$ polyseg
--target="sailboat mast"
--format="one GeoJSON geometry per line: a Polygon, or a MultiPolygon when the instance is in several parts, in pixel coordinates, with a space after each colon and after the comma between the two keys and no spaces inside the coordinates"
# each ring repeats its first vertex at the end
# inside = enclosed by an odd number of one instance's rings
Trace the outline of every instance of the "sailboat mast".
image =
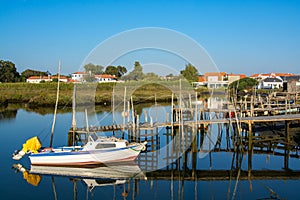
{"type": "Polygon", "coordinates": [[[74,84],[73,96],[72,105],[72,123],[73,139],[73,144],[75,147],[75,139],[76,123],[76,109],[75,111],[76,105],[76,85],[74,84]]]}
{"type": "Polygon", "coordinates": [[[76,109],[75,111],[76,105],[76,85],[74,85],[73,95],[72,106],[72,130],[75,131],[76,127],[76,109]]]}
{"type": "Polygon", "coordinates": [[[59,60],[58,73],[58,78],[57,76],[58,80],[57,88],[56,101],[55,105],[54,116],[52,126],[51,132],[50,145],[48,146],[52,147],[53,139],[54,135],[54,131],[56,120],[57,111],[58,103],[59,95],[60,79],[60,71],[61,63],[59,60]]]}

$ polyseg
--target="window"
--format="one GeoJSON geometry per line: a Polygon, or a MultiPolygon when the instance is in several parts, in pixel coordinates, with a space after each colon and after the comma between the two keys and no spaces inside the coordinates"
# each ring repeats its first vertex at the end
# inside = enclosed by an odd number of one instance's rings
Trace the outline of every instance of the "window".
{"type": "Polygon", "coordinates": [[[96,145],[96,149],[108,148],[112,148],[116,147],[116,144],[114,143],[100,143],[96,145]]]}
{"type": "Polygon", "coordinates": [[[90,138],[94,141],[96,141],[98,138],[96,134],[90,134],[90,138]]]}

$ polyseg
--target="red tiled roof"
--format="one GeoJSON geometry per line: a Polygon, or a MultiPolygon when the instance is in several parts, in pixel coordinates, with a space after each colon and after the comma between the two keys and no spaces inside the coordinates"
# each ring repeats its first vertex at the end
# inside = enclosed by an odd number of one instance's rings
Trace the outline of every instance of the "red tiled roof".
{"type": "Polygon", "coordinates": [[[72,74],[86,74],[83,72],[75,72],[72,74]]]}
{"type": "Polygon", "coordinates": [[[289,73],[267,73],[269,74],[265,73],[261,73],[263,74],[254,74],[249,77],[253,78],[257,78],[262,76],[266,77],[270,77],[283,76],[293,76],[293,74],[289,73]]]}
{"type": "Polygon", "coordinates": [[[32,80],[41,79],[52,79],[48,76],[30,76],[28,79],[32,80]]]}
{"type": "Polygon", "coordinates": [[[205,77],[210,76],[224,76],[227,74],[224,72],[207,72],[203,74],[205,75],[203,76],[207,76],[205,77]]]}
{"type": "Polygon", "coordinates": [[[108,74],[104,74],[100,75],[95,75],[96,78],[111,78],[116,79],[116,77],[112,75],[108,74]]]}
{"type": "MultiPolygon", "coordinates": [[[[60,76],[60,79],[67,79],[67,77],[65,76],[60,76]]],[[[58,76],[53,76],[50,78],[58,78],[58,76]]]]}
{"type": "Polygon", "coordinates": [[[232,74],[228,74],[228,76],[238,76],[242,79],[243,78],[245,78],[248,77],[244,74],[234,74],[230,73],[232,74]]]}
{"type": "Polygon", "coordinates": [[[198,82],[205,82],[205,77],[203,76],[198,76],[198,82]]]}

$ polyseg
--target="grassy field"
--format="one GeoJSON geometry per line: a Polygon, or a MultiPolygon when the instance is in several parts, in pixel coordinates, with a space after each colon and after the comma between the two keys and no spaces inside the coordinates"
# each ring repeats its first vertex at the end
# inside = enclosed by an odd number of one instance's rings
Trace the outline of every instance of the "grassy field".
{"type": "MultiPolygon", "coordinates": [[[[157,102],[171,102],[172,91],[176,93],[179,91],[179,82],[166,82],[168,81],[151,83],[152,82],[133,82],[119,83],[83,84],[76,84],[76,90],[80,97],[77,103],[91,102],[95,102],[96,105],[109,105],[112,99],[113,89],[115,90],[114,94],[116,100],[124,99],[124,91],[126,85],[127,96],[125,97],[129,100],[131,95],[135,103],[155,102],[155,98],[157,102]]],[[[25,103],[31,106],[51,106],[55,105],[57,87],[57,83],[42,83],[38,84],[24,83],[0,83],[0,104],[13,103],[25,103]]],[[[70,83],[61,83],[60,85],[59,106],[72,106],[72,99],[74,84],[70,83]]]]}

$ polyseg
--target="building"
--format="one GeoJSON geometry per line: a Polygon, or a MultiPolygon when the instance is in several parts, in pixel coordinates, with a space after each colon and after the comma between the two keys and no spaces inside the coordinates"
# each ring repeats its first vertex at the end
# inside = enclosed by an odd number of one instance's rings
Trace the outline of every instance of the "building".
{"type": "Polygon", "coordinates": [[[83,72],[75,72],[71,74],[72,83],[73,82],[83,82],[84,81],[84,77],[85,73],[83,72]]]}
{"type": "Polygon", "coordinates": [[[232,74],[227,74],[228,84],[231,84],[233,82],[243,78],[246,78],[246,75],[244,74],[234,74],[230,73],[232,74]]]}
{"type": "Polygon", "coordinates": [[[47,82],[51,82],[52,80],[50,75],[46,76],[31,76],[26,79],[26,82],[29,83],[34,83],[47,82]]]}
{"type": "Polygon", "coordinates": [[[289,92],[295,92],[300,91],[300,75],[292,75],[294,76],[283,77],[283,90],[289,92]]]}
{"type": "Polygon", "coordinates": [[[283,86],[284,80],[288,78],[289,77],[294,76],[293,74],[289,73],[270,73],[266,74],[254,74],[249,77],[252,78],[253,78],[259,81],[259,83],[257,87],[259,89],[275,89],[282,88],[283,86]]]}
{"type": "MultiPolygon", "coordinates": [[[[34,83],[49,82],[53,81],[53,80],[58,78],[58,76],[53,76],[47,75],[49,76],[31,76],[27,79],[26,80],[27,83],[34,83]]],[[[68,82],[68,78],[64,76],[60,76],[60,82],[68,82]]]]}
{"type": "Polygon", "coordinates": [[[224,72],[208,72],[204,73],[204,79],[207,84],[207,87],[210,88],[223,88],[221,87],[227,88],[228,86],[227,74],[224,72]]]}
{"type": "Polygon", "coordinates": [[[276,78],[280,77],[282,80],[282,77],[286,77],[293,76],[293,74],[289,73],[263,73],[259,74],[254,74],[249,77],[252,78],[253,78],[259,81],[264,79],[267,78],[276,78]]]}
{"type": "Polygon", "coordinates": [[[117,81],[117,77],[113,75],[105,74],[101,74],[103,75],[95,75],[94,77],[96,82],[102,83],[107,82],[115,82],[117,81]]]}
{"type": "Polygon", "coordinates": [[[198,80],[197,82],[193,82],[192,85],[196,88],[200,87],[201,86],[205,86],[212,89],[213,88],[227,88],[228,86],[227,74],[224,72],[206,72],[208,73],[204,73],[204,75],[200,75],[198,76],[198,80]]]}
{"type": "MultiPolygon", "coordinates": [[[[64,83],[68,82],[68,78],[65,76],[60,76],[59,81],[62,82],[66,82],[64,83]]],[[[58,79],[58,76],[51,76],[52,82],[54,79],[58,79]]]]}
{"type": "Polygon", "coordinates": [[[282,88],[283,86],[283,80],[280,78],[274,77],[276,78],[270,77],[264,79],[259,82],[258,89],[275,89],[282,88]]]}

